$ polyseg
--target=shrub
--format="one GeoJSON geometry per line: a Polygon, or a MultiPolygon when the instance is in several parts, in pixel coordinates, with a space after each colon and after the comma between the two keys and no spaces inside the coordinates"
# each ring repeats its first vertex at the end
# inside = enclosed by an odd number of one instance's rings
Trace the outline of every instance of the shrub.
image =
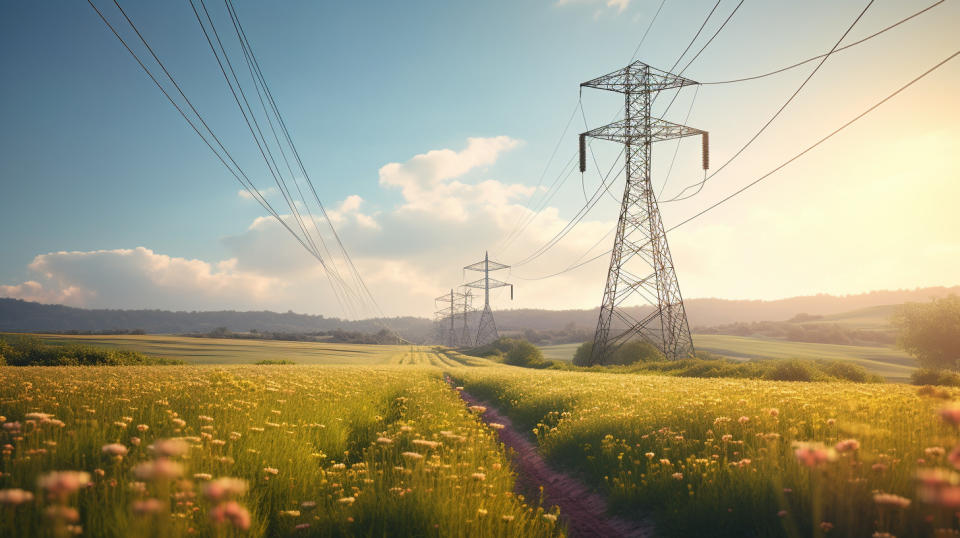
{"type": "Polygon", "coordinates": [[[641,362],[653,362],[666,360],[664,356],[655,346],[648,342],[640,340],[632,340],[618,347],[613,353],[608,362],[610,364],[626,365],[641,362]]]}
{"type": "Polygon", "coordinates": [[[581,344],[577,349],[572,360],[572,361],[575,366],[590,366],[590,358],[592,353],[593,343],[592,341],[588,341],[581,344]]]}
{"type": "Polygon", "coordinates": [[[914,371],[911,375],[911,382],[915,385],[934,385],[960,387],[960,375],[950,371],[926,368],[914,371]]]}
{"type": "Polygon", "coordinates": [[[936,299],[929,303],[908,303],[900,307],[893,319],[895,326],[899,329],[898,346],[917,358],[923,367],[936,369],[947,368],[956,369],[960,368],[960,297],[953,295],[944,298],[936,299]]]}
{"type": "Polygon", "coordinates": [[[101,348],[89,346],[75,345],[58,346],[45,344],[34,335],[1,335],[0,340],[0,349],[7,365],[14,366],[88,366],[111,365],[151,365],[184,364],[182,361],[151,357],[133,351],[101,348]]]}
{"type": "Polygon", "coordinates": [[[834,361],[830,361],[824,365],[822,369],[824,373],[836,378],[856,382],[866,382],[871,381],[871,375],[866,369],[859,365],[848,362],[834,361]]]}
{"type": "Polygon", "coordinates": [[[763,379],[779,381],[813,381],[818,380],[823,377],[814,367],[812,363],[793,359],[788,360],[780,360],[770,361],[773,366],[763,374],[763,379]]]}
{"type": "Polygon", "coordinates": [[[546,361],[539,348],[525,340],[503,337],[490,344],[469,350],[465,354],[473,356],[481,357],[511,365],[530,368],[547,368],[553,365],[553,361],[546,361]]]}
{"type": "MultiPolygon", "coordinates": [[[[653,345],[643,340],[632,340],[616,348],[603,364],[608,365],[627,365],[638,363],[664,361],[666,357],[653,345]]],[[[576,351],[573,360],[573,364],[579,366],[589,366],[594,342],[589,341],[580,345],[576,351]]]]}
{"type": "Polygon", "coordinates": [[[278,360],[265,359],[265,360],[256,361],[255,365],[291,365],[296,364],[294,361],[282,359],[278,360]]]}

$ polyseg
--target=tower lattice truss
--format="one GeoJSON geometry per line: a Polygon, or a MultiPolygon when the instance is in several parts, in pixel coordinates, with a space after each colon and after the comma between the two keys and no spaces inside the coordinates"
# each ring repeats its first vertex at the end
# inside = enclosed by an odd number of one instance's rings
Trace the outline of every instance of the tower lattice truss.
{"type": "Polygon", "coordinates": [[[632,338],[638,337],[653,344],[669,358],[680,358],[692,355],[694,350],[680,288],[651,180],[651,146],[655,142],[697,135],[703,136],[704,152],[704,169],[707,169],[707,132],[651,117],[651,102],[660,91],[698,84],[693,81],[656,69],[638,61],[622,69],[581,84],[581,87],[602,89],[623,94],[625,101],[624,119],[580,134],[581,172],[585,171],[585,138],[594,138],[616,142],[624,145],[626,179],[616,232],[591,358],[592,364],[603,364],[617,347],[632,338]],[[653,306],[642,310],[640,316],[624,307],[639,304],[653,306]]]}
{"type": "Polygon", "coordinates": [[[509,268],[508,265],[489,260],[489,255],[485,252],[485,259],[464,267],[465,270],[483,272],[483,278],[464,284],[465,288],[484,289],[484,306],[479,319],[475,345],[480,346],[496,341],[499,336],[490,303],[490,290],[501,287],[510,287],[510,296],[513,300],[513,285],[490,277],[490,272],[509,268]]]}

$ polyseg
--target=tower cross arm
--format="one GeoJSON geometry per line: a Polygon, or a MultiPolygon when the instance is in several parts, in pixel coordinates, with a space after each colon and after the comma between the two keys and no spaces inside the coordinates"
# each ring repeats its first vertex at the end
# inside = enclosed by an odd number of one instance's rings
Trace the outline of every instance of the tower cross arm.
{"type": "MultiPolygon", "coordinates": [[[[481,272],[487,270],[484,259],[478,262],[464,267],[465,270],[479,271],[481,272]]],[[[492,261],[488,261],[489,269],[491,271],[509,268],[510,266],[500,263],[492,261]]]]}
{"type": "Polygon", "coordinates": [[[464,286],[474,288],[482,289],[487,288],[496,288],[508,286],[512,286],[511,284],[491,278],[487,279],[481,279],[468,283],[462,285],[464,286]]]}
{"type": "Polygon", "coordinates": [[[638,138],[647,137],[649,142],[655,142],[705,134],[705,131],[674,123],[658,118],[651,118],[649,132],[645,134],[645,127],[640,119],[621,120],[593,129],[582,134],[582,136],[612,141],[620,143],[635,143],[638,138]]]}
{"type": "Polygon", "coordinates": [[[658,92],[668,89],[696,85],[698,82],[654,68],[640,61],[636,61],[625,67],[580,84],[581,88],[587,87],[623,93],[631,93],[635,94],[642,93],[658,92]]]}

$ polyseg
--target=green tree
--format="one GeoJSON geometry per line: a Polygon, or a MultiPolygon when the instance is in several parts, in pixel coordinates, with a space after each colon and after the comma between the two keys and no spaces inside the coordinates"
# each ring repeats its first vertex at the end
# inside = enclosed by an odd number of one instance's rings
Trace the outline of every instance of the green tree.
{"type": "Polygon", "coordinates": [[[917,358],[925,368],[960,370],[960,297],[953,295],[940,299],[936,299],[929,303],[907,303],[898,310],[893,319],[895,325],[899,331],[897,342],[898,346],[917,358]]]}

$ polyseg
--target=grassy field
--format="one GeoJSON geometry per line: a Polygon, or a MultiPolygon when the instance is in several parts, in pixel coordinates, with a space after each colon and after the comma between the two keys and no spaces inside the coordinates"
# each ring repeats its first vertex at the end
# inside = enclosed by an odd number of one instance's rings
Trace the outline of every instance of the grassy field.
{"type": "Polygon", "coordinates": [[[441,379],[439,369],[422,366],[452,360],[427,348],[414,348],[398,354],[395,361],[414,366],[224,366],[82,367],[0,367],[0,446],[4,446],[0,466],[0,536],[66,536],[80,533],[97,536],[551,536],[561,534],[554,514],[542,512],[514,494],[510,463],[492,434],[441,379]]]}
{"type": "MultiPolygon", "coordinates": [[[[107,344],[204,364],[181,366],[80,367],[0,367],[0,536],[67,536],[78,530],[91,535],[130,536],[384,536],[562,536],[554,509],[516,495],[510,459],[490,429],[441,378],[448,372],[472,394],[494,404],[534,438],[542,455],[557,469],[587,479],[623,517],[652,512],[661,536],[865,536],[886,532],[894,536],[954,536],[960,504],[960,474],[956,473],[958,430],[938,417],[938,411],[960,396],[960,391],[918,392],[916,387],[900,384],[804,383],[520,369],[442,349],[420,346],[370,346],[145,336],[43,337],[50,341],[107,344]],[[248,364],[265,358],[312,364],[257,366],[248,364]]],[[[812,345],[820,358],[856,357],[847,346],[812,345]]],[[[731,348],[785,343],[708,336],[731,348]]],[[[960,422],[960,408],[947,414],[960,422]]]]}
{"type": "MultiPolygon", "coordinates": [[[[800,342],[721,335],[693,335],[696,349],[736,359],[757,359],[761,358],[776,359],[792,358],[811,359],[823,359],[849,361],[862,366],[872,373],[883,376],[890,381],[903,382],[908,381],[911,373],[916,369],[916,360],[900,350],[883,347],[853,346],[800,342]]],[[[563,344],[541,347],[546,359],[571,361],[578,344],[563,344]]]]}
{"type": "Polygon", "coordinates": [[[492,369],[461,369],[453,374],[472,394],[495,404],[516,423],[534,432],[540,451],[556,466],[587,477],[625,516],[652,509],[663,536],[955,536],[957,524],[956,503],[947,496],[960,493],[959,477],[945,456],[957,442],[958,429],[937,417],[944,400],[919,394],[914,386],[894,384],[809,383],[722,379],[673,378],[652,376],[552,371],[492,369]]]}
{"type": "Polygon", "coordinates": [[[111,335],[105,336],[39,335],[44,342],[52,344],[78,344],[134,350],[152,356],[181,360],[193,364],[251,364],[263,360],[290,360],[298,364],[343,364],[366,365],[389,364],[397,359],[398,355],[408,351],[410,346],[365,345],[263,340],[201,338],[159,335],[111,335]]]}

